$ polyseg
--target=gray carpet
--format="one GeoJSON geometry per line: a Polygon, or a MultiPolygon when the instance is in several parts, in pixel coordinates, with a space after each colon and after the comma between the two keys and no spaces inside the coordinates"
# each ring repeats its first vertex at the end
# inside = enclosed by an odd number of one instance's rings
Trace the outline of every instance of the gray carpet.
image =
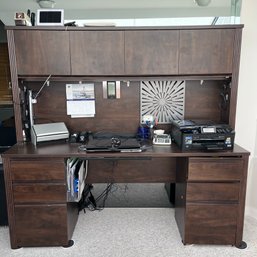
{"type": "Polygon", "coordinates": [[[231,246],[212,246],[190,245],[185,246],[181,243],[181,239],[174,218],[174,209],[170,208],[105,208],[105,210],[82,213],[79,216],[78,223],[74,232],[73,239],[76,243],[70,248],[55,247],[33,248],[23,248],[15,250],[10,249],[8,232],[8,228],[4,227],[0,227],[0,232],[1,256],[10,257],[14,256],[25,257],[54,257],[58,256],[71,257],[144,257],[169,257],[173,256],[186,257],[233,257],[252,257],[257,256],[257,221],[247,216],[245,220],[244,239],[248,245],[247,249],[241,250],[231,246]]]}

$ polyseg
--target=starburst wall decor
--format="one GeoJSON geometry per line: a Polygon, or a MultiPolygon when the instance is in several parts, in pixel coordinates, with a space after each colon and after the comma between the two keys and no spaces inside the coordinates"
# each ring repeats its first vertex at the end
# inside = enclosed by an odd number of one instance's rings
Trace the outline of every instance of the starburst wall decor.
{"type": "Polygon", "coordinates": [[[185,81],[174,81],[142,81],[141,84],[141,124],[143,115],[152,115],[156,119],[158,123],[163,124],[171,123],[171,120],[178,119],[184,119],[184,109],[185,87],[185,81]]]}

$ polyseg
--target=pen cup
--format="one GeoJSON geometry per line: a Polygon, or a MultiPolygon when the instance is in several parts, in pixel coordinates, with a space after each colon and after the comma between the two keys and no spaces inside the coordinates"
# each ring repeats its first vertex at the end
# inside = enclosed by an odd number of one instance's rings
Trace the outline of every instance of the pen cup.
{"type": "Polygon", "coordinates": [[[141,139],[149,139],[150,137],[150,129],[146,127],[139,127],[138,130],[138,137],[141,139]]]}

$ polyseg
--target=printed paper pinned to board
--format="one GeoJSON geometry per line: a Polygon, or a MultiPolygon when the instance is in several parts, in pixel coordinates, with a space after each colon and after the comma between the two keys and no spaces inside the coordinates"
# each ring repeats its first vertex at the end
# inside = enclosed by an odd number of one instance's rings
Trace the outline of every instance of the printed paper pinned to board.
{"type": "Polygon", "coordinates": [[[94,117],[95,113],[95,103],[94,84],[92,83],[86,83],[84,84],[66,84],[66,90],[67,110],[67,114],[72,116],[72,118],[87,117],[94,117]]]}

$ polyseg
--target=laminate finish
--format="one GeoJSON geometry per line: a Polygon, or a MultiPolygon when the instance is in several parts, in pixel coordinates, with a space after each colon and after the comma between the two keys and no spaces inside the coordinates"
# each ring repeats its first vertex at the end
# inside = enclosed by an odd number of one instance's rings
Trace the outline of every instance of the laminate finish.
{"type": "Polygon", "coordinates": [[[178,50],[179,42],[179,31],[151,31],[148,30],[144,31],[125,31],[125,73],[129,75],[139,75],[146,74],[144,75],[171,74],[178,74],[178,58],[179,54],[178,50]]]}
{"type": "Polygon", "coordinates": [[[56,31],[54,34],[50,31],[41,31],[21,30],[19,31],[14,31],[14,35],[15,47],[17,62],[17,71],[18,75],[52,75],[70,75],[70,61],[69,38],[69,32],[61,31],[56,31]]]}
{"type": "Polygon", "coordinates": [[[64,162],[64,160],[51,160],[47,159],[39,160],[29,160],[23,159],[25,160],[13,160],[11,163],[12,180],[15,181],[35,181],[33,182],[40,181],[64,181],[66,177],[65,173],[66,169],[64,162]]]}
{"type": "Polygon", "coordinates": [[[176,185],[176,204],[175,217],[184,244],[219,244],[230,244],[238,246],[242,243],[242,235],[238,237],[238,230],[242,225],[243,222],[241,208],[242,204],[241,191],[245,184],[243,176],[246,164],[244,158],[216,158],[190,157],[188,158],[179,158],[177,165],[177,170],[176,174],[178,183],[176,185]]]}
{"type": "Polygon", "coordinates": [[[215,158],[211,159],[205,158],[190,158],[189,163],[188,177],[188,181],[207,181],[205,180],[214,181],[230,181],[228,180],[239,181],[242,176],[242,172],[244,163],[241,159],[229,158],[215,158]]]}
{"type": "MultiPolygon", "coordinates": [[[[11,247],[34,246],[68,245],[75,227],[78,216],[77,203],[66,203],[66,169],[65,165],[67,158],[76,157],[89,161],[87,183],[124,183],[151,182],[176,183],[175,216],[182,239],[184,244],[227,244],[240,246],[242,242],[247,174],[249,152],[237,145],[230,151],[181,151],[174,143],[170,146],[152,146],[146,141],[146,151],[139,153],[87,153],[78,149],[79,144],[71,144],[64,142],[46,142],[35,146],[28,142],[23,142],[24,117],[25,109],[23,105],[26,88],[38,93],[47,75],[51,74],[51,86],[42,92],[34,108],[35,123],[57,122],[64,121],[70,132],[89,130],[94,132],[105,131],[136,133],[141,120],[140,105],[140,81],[145,80],[186,80],[184,119],[210,119],[218,123],[229,123],[234,129],[236,114],[236,104],[242,25],[224,26],[197,26],[145,28],[131,27],[118,28],[102,27],[96,28],[50,27],[8,27],[7,31],[16,126],[18,143],[3,155],[11,247]],[[73,119],[67,115],[65,86],[69,83],[81,82],[95,82],[96,113],[95,117],[73,119]],[[103,99],[102,82],[121,80],[121,99],[103,99]]],[[[164,128],[169,134],[170,128],[168,124],[158,124],[158,128],[164,128]]]]}
{"type": "MultiPolygon", "coordinates": [[[[228,91],[228,107],[220,108],[223,104],[219,94],[215,91],[206,95],[205,90],[201,92],[195,89],[195,92],[199,92],[199,96],[188,97],[192,102],[186,102],[188,113],[185,113],[185,118],[202,119],[209,118],[215,121],[229,123],[233,128],[235,124],[236,105],[238,74],[242,25],[230,26],[204,26],[165,27],[151,28],[70,28],[66,31],[62,28],[47,27],[33,28],[27,28],[7,27],[8,35],[9,55],[14,57],[11,63],[11,70],[14,100],[16,104],[15,109],[15,115],[18,143],[23,141],[23,127],[21,114],[20,97],[18,87],[22,87],[22,83],[18,84],[17,77],[33,78],[45,80],[47,75],[52,74],[52,79],[58,75],[64,80],[70,80],[72,75],[76,81],[96,79],[105,76],[107,81],[112,76],[111,80],[115,80],[119,76],[119,80],[133,80],[137,77],[157,77],[162,80],[164,76],[179,76],[183,77],[196,76],[214,77],[221,74],[232,79],[231,95],[228,91]],[[210,97],[216,95],[220,97],[210,97]],[[197,108],[197,112],[192,111],[197,108]]],[[[64,119],[67,123],[66,114],[62,112],[52,117],[52,111],[45,116],[41,117],[39,122],[44,122],[41,120],[59,121],[64,119]]],[[[56,108],[50,110],[66,110],[65,101],[57,106],[56,96],[54,101],[46,101],[56,104],[56,108]]],[[[106,123],[108,118],[96,124],[95,128],[100,129],[106,124],[111,128],[110,123],[106,123]]],[[[80,126],[69,121],[71,129],[75,131],[75,126],[80,126]]],[[[81,118],[79,124],[85,123],[85,118],[81,118]]],[[[119,125],[119,120],[115,120],[115,125],[119,125]]],[[[138,117],[136,121],[141,121],[138,117]]]]}
{"type": "Polygon", "coordinates": [[[70,205],[67,201],[66,169],[64,159],[54,158],[46,158],[40,159],[32,158],[26,159],[14,159],[9,163],[11,180],[12,194],[9,199],[13,204],[12,213],[14,220],[10,220],[10,231],[14,230],[16,235],[11,238],[12,248],[17,248],[21,246],[50,246],[61,245],[66,246],[71,238],[78,216],[77,204],[70,205]]]}
{"type": "Polygon", "coordinates": [[[179,53],[180,51],[179,64],[179,74],[232,74],[233,56],[234,52],[233,51],[234,43],[235,31],[230,29],[218,29],[216,30],[186,30],[180,31],[180,46],[179,53]]]}
{"type": "Polygon", "coordinates": [[[188,204],[186,209],[185,236],[183,242],[187,244],[226,244],[235,245],[236,240],[237,214],[237,205],[217,204],[210,204],[206,205],[198,204],[188,204]]]}
{"type": "Polygon", "coordinates": [[[66,183],[61,184],[59,183],[39,183],[27,184],[23,184],[19,183],[21,184],[14,184],[13,187],[13,194],[14,202],[15,204],[22,203],[66,203],[67,201],[66,195],[67,189],[66,183]]]}
{"type": "Polygon", "coordinates": [[[14,31],[7,30],[8,44],[9,59],[10,63],[11,79],[13,102],[15,123],[16,135],[17,142],[22,142],[23,140],[23,130],[22,132],[23,126],[23,122],[21,112],[21,98],[20,100],[21,95],[19,87],[17,69],[16,54],[15,50],[14,31]]]}
{"type": "Polygon", "coordinates": [[[70,32],[70,40],[71,62],[71,75],[124,75],[124,33],[120,31],[77,31],[75,32],[70,32]]]}
{"type": "Polygon", "coordinates": [[[67,217],[63,214],[66,213],[66,204],[60,204],[56,205],[15,205],[14,209],[15,231],[15,243],[17,247],[22,246],[56,246],[61,245],[65,246],[68,242],[67,227],[67,217]]]}
{"type": "Polygon", "coordinates": [[[128,160],[108,160],[104,159],[102,160],[89,160],[89,170],[91,171],[88,175],[86,181],[89,183],[104,183],[108,182],[117,183],[149,183],[154,182],[158,183],[165,182],[171,182],[175,181],[176,159],[168,158],[153,158],[148,160],[140,159],[140,154],[137,160],[128,160]]]}
{"type": "MultiPolygon", "coordinates": [[[[40,29],[40,30],[44,30],[49,31],[47,30],[56,31],[109,31],[128,31],[133,30],[131,31],[152,30],[179,30],[177,29],[186,30],[193,30],[198,29],[196,30],[202,29],[204,30],[209,29],[213,30],[218,29],[229,29],[233,28],[237,29],[241,29],[245,26],[242,24],[225,24],[223,25],[198,25],[192,26],[194,25],[176,26],[132,26],[120,27],[112,26],[114,27],[105,26],[101,26],[97,27],[93,26],[78,27],[68,26],[50,26],[52,27],[46,26],[40,26],[40,29]]],[[[9,30],[24,30],[24,27],[20,26],[7,26],[6,28],[9,30]]],[[[38,30],[39,28],[39,27],[35,26],[31,26],[33,27],[26,27],[26,29],[31,30],[38,30]]]]}
{"type": "Polygon", "coordinates": [[[238,202],[239,198],[240,183],[210,183],[204,182],[206,183],[188,183],[187,186],[187,190],[186,197],[187,201],[207,201],[211,202],[220,201],[231,201],[238,202]]]}

